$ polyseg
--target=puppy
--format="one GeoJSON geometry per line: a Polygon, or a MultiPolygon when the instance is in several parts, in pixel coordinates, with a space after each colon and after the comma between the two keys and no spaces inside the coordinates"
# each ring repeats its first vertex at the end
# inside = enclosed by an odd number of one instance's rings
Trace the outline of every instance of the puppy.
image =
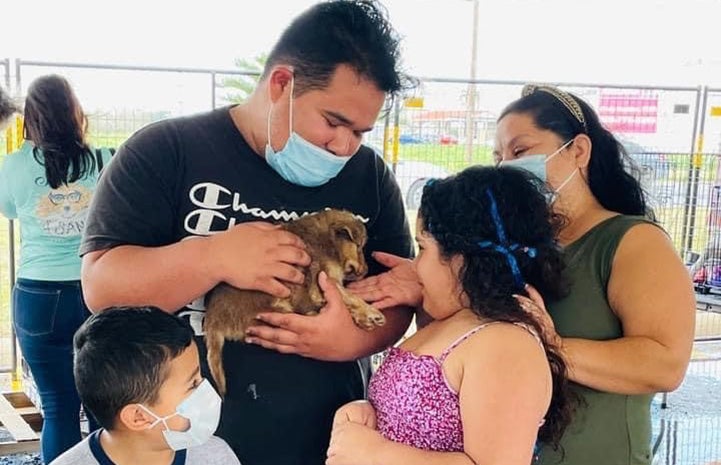
{"type": "Polygon", "coordinates": [[[318,274],[323,271],[336,282],[344,303],[349,310],[356,325],[366,330],[371,330],[386,323],[384,315],[361,299],[347,292],[341,283],[362,278],[367,272],[367,265],[362,251],[367,239],[366,229],[362,222],[348,211],[329,209],[324,211],[304,216],[297,220],[284,224],[282,228],[299,236],[304,241],[312,262],[306,271],[304,284],[288,284],[292,294],[286,298],[277,298],[259,291],[241,290],[224,283],[215,287],[207,296],[204,328],[209,368],[221,395],[226,393],[225,375],[222,362],[222,350],[226,340],[243,341],[248,327],[257,322],[256,315],[264,311],[274,310],[280,312],[315,315],[326,303],[318,282],[318,274]]]}

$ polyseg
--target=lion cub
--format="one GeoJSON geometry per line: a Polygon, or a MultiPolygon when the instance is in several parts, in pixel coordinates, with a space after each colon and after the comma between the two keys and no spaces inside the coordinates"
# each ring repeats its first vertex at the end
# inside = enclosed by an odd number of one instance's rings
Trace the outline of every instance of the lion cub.
{"type": "Polygon", "coordinates": [[[225,340],[243,341],[248,327],[255,322],[256,315],[264,311],[293,312],[308,315],[315,315],[326,303],[318,283],[318,274],[323,271],[338,284],[338,288],[355,323],[363,329],[371,330],[386,323],[382,313],[359,298],[347,292],[341,283],[362,278],[367,272],[367,265],[362,251],[367,239],[366,229],[362,222],[348,211],[329,209],[324,211],[304,216],[281,227],[297,235],[304,241],[312,261],[305,273],[304,284],[288,284],[292,294],[287,298],[277,298],[259,291],[241,290],[224,283],[217,286],[207,295],[204,328],[209,368],[221,395],[226,393],[225,376],[222,363],[222,351],[225,340]]]}

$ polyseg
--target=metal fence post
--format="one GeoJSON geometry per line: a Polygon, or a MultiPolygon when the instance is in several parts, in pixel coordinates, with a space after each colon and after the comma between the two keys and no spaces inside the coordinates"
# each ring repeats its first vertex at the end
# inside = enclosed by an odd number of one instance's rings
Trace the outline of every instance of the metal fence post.
{"type": "MultiPolygon", "coordinates": [[[[14,220],[8,220],[8,244],[9,270],[9,281],[11,296],[16,278],[15,255],[15,224],[14,220]]],[[[11,348],[11,365],[12,381],[14,385],[20,381],[18,374],[18,355],[16,335],[12,318],[12,297],[10,300],[10,316],[11,348]]],[[[21,69],[20,59],[15,59],[16,77],[16,86],[14,92],[16,96],[19,96],[21,91],[21,76],[20,67],[21,69]]],[[[19,138],[21,135],[17,130],[14,138],[18,139],[16,146],[19,146],[19,138]]],[[[9,88],[10,77],[8,73],[6,79],[9,88]]]]}
{"type": "Polygon", "coordinates": [[[398,162],[399,150],[400,126],[400,110],[401,112],[400,103],[401,97],[396,96],[394,104],[394,121],[393,134],[392,157],[392,169],[395,174],[398,162]]]}
{"type": "Polygon", "coordinates": [[[700,173],[703,162],[703,145],[705,120],[708,98],[708,89],[704,85],[702,95],[702,100],[698,134],[696,140],[696,146],[692,152],[689,167],[689,179],[687,187],[687,201],[684,210],[684,227],[688,233],[685,235],[685,250],[690,251],[693,246],[693,241],[695,233],[695,225],[698,196],[700,173]]]}
{"type": "Polygon", "coordinates": [[[216,109],[216,75],[215,71],[210,73],[211,83],[211,107],[212,109],[216,109]]]}
{"type": "Polygon", "coordinates": [[[696,101],[694,118],[689,155],[689,168],[686,185],[686,192],[684,200],[684,208],[680,246],[681,250],[679,252],[684,256],[686,252],[690,251],[691,246],[687,244],[689,224],[688,225],[690,211],[693,173],[693,158],[696,148],[696,142],[699,131],[699,115],[706,110],[701,106],[701,101],[703,94],[703,89],[700,85],[696,92],[696,101]]]}
{"type": "MultiPolygon", "coordinates": [[[[11,320],[10,330],[11,334],[10,340],[12,341],[11,353],[12,360],[11,365],[11,369],[13,373],[13,381],[15,381],[16,363],[16,348],[14,327],[11,320]]],[[[11,263],[9,272],[10,282],[10,289],[12,292],[12,287],[14,280],[14,264],[13,236],[9,233],[9,248],[8,253],[11,263]]],[[[10,60],[6,58],[0,62],[5,69],[4,83],[7,91],[12,95],[10,88],[11,83],[10,70],[10,60]]],[[[13,224],[12,220],[8,220],[8,226],[12,234],[13,224]]],[[[10,317],[12,321],[12,312],[10,312],[10,317]]]]}
{"type": "Polygon", "coordinates": [[[9,92],[10,86],[10,60],[7,58],[0,62],[5,69],[5,87],[9,92]]]}
{"type": "MultiPolygon", "coordinates": [[[[465,121],[466,152],[466,163],[470,165],[473,161],[475,125],[476,95],[476,85],[472,83],[468,84],[467,107],[467,111],[465,121]]],[[[476,80],[478,37],[479,13],[479,4],[478,0],[473,0],[473,22],[471,52],[471,62],[470,76],[471,80],[476,80]]]]}
{"type": "Polygon", "coordinates": [[[391,108],[389,107],[384,117],[383,141],[382,146],[382,152],[383,160],[387,162],[389,155],[388,145],[388,141],[390,137],[390,126],[391,108]]]}
{"type": "Polygon", "coordinates": [[[20,97],[22,87],[21,84],[22,84],[21,79],[21,72],[22,62],[20,59],[16,59],[15,62],[15,94],[20,97]]]}

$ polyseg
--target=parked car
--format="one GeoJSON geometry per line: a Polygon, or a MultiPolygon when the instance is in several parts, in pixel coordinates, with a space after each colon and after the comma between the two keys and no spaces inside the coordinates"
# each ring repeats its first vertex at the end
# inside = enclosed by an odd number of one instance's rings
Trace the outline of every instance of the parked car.
{"type": "Polygon", "coordinates": [[[659,153],[642,146],[635,142],[626,139],[622,137],[618,137],[619,142],[623,145],[627,153],[631,159],[641,171],[642,182],[648,181],[651,182],[668,178],[671,170],[671,164],[664,153],[659,153]]]}
{"type": "Polygon", "coordinates": [[[441,135],[439,139],[439,143],[442,145],[453,145],[458,144],[458,140],[455,136],[449,135],[441,135]]]}
{"type": "Polygon", "coordinates": [[[420,144],[424,142],[422,138],[420,137],[409,134],[401,134],[399,137],[399,143],[402,144],[420,144]]]}
{"type": "Polygon", "coordinates": [[[420,205],[423,189],[426,184],[430,179],[447,177],[450,174],[446,169],[432,163],[417,161],[401,160],[396,164],[395,175],[401,190],[406,207],[413,210],[418,209],[420,205]]]}

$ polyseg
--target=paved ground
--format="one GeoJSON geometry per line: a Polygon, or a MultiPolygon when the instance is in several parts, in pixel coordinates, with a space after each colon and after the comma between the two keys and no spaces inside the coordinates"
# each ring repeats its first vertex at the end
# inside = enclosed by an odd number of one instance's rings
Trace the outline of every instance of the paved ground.
{"type": "MultiPolygon", "coordinates": [[[[0,456],[0,465],[41,465],[41,461],[38,454],[18,454],[20,455],[4,456],[0,456]]],[[[7,432],[4,428],[0,427],[0,442],[5,441],[11,438],[7,432]]]]}
{"type": "MultiPolygon", "coordinates": [[[[657,396],[653,404],[654,439],[660,439],[654,463],[684,465],[710,464],[718,460],[721,465],[721,394],[721,362],[717,360],[692,362],[682,386],[667,397],[668,408],[660,409],[662,397],[657,396]]],[[[718,356],[721,352],[721,343],[704,344],[703,353],[718,356]]]]}
{"type": "Polygon", "coordinates": [[[38,454],[20,454],[22,455],[17,455],[0,457],[0,465],[41,465],[42,463],[38,454]]]}

